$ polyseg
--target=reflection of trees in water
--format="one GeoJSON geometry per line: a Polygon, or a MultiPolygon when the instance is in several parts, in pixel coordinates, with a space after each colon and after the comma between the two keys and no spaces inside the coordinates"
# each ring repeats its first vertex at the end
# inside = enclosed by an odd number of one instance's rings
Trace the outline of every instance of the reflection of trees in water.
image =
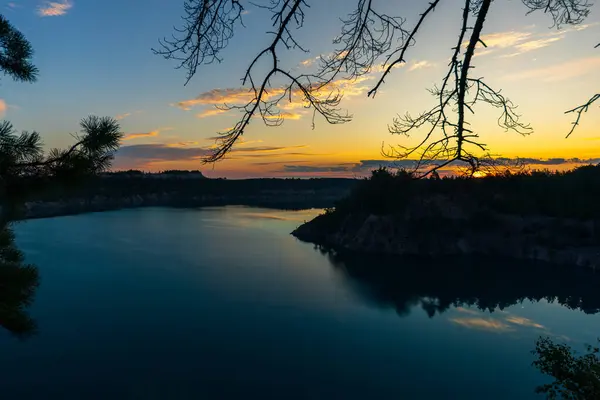
{"type": "Polygon", "coordinates": [[[473,306],[483,311],[501,310],[526,300],[537,302],[543,300],[554,301],[570,309],[578,309],[591,315],[600,312],[600,275],[590,270],[530,262],[517,262],[513,260],[485,260],[449,258],[441,260],[429,260],[395,257],[344,255],[323,249],[319,249],[364,300],[378,306],[393,306],[400,316],[408,315],[411,309],[420,305],[430,317],[454,307],[473,306]]]}
{"type": "Polygon", "coordinates": [[[24,264],[24,255],[15,245],[13,232],[7,224],[3,224],[0,230],[0,325],[19,337],[25,337],[35,332],[36,327],[35,323],[26,312],[26,308],[32,301],[39,281],[37,268],[32,265],[24,264]]]}

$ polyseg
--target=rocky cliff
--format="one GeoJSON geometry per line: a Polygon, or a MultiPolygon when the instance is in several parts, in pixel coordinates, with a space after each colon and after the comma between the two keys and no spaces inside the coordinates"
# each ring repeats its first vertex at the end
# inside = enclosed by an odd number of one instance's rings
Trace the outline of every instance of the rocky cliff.
{"type": "Polygon", "coordinates": [[[421,200],[407,207],[404,212],[398,214],[376,215],[369,213],[346,213],[330,211],[299,227],[292,234],[301,240],[311,242],[338,250],[395,255],[418,255],[432,257],[440,257],[458,255],[477,255],[506,257],[580,266],[595,269],[600,268],[600,220],[582,220],[536,216],[523,216],[502,214],[471,205],[461,206],[450,199],[439,197],[421,200]]]}

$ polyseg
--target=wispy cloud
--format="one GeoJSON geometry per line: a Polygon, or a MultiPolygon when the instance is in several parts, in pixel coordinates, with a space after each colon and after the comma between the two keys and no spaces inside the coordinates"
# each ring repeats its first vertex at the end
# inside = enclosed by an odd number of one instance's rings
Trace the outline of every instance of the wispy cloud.
{"type": "MultiPolygon", "coordinates": [[[[547,47],[565,38],[568,33],[575,31],[581,31],[600,24],[600,23],[591,23],[563,29],[540,33],[536,33],[531,30],[536,26],[524,27],[522,31],[514,30],[503,32],[499,32],[483,35],[481,39],[484,44],[485,42],[486,48],[482,44],[478,45],[475,55],[479,57],[503,50],[511,50],[511,53],[499,55],[502,58],[513,57],[543,48],[547,47]]],[[[466,46],[468,42],[462,44],[466,46]]]]}
{"type": "Polygon", "coordinates": [[[480,317],[471,317],[467,318],[463,317],[459,317],[455,318],[451,318],[450,321],[456,324],[470,329],[481,330],[492,332],[507,332],[514,331],[513,327],[506,323],[497,319],[480,317]]]}
{"type": "MultiPolygon", "coordinates": [[[[200,107],[213,106],[195,114],[199,118],[204,118],[212,116],[225,114],[229,111],[218,107],[226,104],[230,105],[237,104],[245,104],[253,101],[255,97],[255,92],[246,88],[217,88],[203,93],[192,99],[185,100],[172,104],[185,111],[189,111],[196,107],[200,107]]],[[[304,100],[303,93],[298,89],[293,89],[290,97],[285,87],[276,87],[268,90],[263,97],[264,101],[277,100],[283,96],[278,106],[281,111],[279,115],[268,116],[269,119],[276,118],[295,120],[302,118],[303,114],[298,112],[292,112],[292,110],[302,109],[306,108],[306,103],[304,100]]],[[[357,96],[365,93],[368,89],[365,82],[373,77],[362,76],[355,79],[349,80],[341,79],[333,82],[318,93],[313,93],[318,97],[327,97],[333,91],[338,91],[346,98],[357,96]]]]}
{"type": "Polygon", "coordinates": [[[555,36],[557,37],[552,37],[544,39],[533,40],[522,43],[515,46],[516,51],[512,53],[501,56],[504,57],[514,57],[532,51],[549,46],[553,43],[562,40],[565,36],[555,36]]]}
{"type": "Polygon", "coordinates": [[[293,112],[281,112],[277,115],[269,115],[265,117],[268,119],[275,119],[273,120],[282,119],[297,120],[301,119],[303,115],[299,113],[293,112]]]}
{"type": "Polygon", "coordinates": [[[6,4],[6,7],[9,9],[13,10],[20,7],[20,5],[14,2],[10,2],[6,4]]]}
{"type": "MultiPolygon", "coordinates": [[[[498,32],[486,35],[482,35],[481,40],[485,44],[487,49],[500,48],[510,48],[528,39],[532,36],[531,32],[508,31],[506,32],[498,32]]],[[[468,42],[465,42],[463,45],[467,46],[468,42]]]]}
{"type": "Polygon", "coordinates": [[[159,134],[159,130],[149,131],[151,132],[141,133],[134,133],[125,135],[122,139],[124,141],[132,140],[142,138],[153,137],[157,137],[159,134]]]}
{"type": "Polygon", "coordinates": [[[312,65],[322,58],[320,57],[322,56],[318,56],[316,57],[307,59],[300,62],[300,64],[304,67],[308,67],[312,65]]]}
{"type": "Polygon", "coordinates": [[[3,99],[0,99],[0,117],[4,117],[4,116],[6,112],[8,107],[6,103],[3,99]]]}
{"type": "Polygon", "coordinates": [[[513,315],[511,315],[508,317],[504,319],[509,323],[520,326],[533,328],[546,330],[545,329],[547,328],[542,325],[533,321],[530,319],[513,315]]]}
{"type": "MultiPolygon", "coordinates": [[[[116,158],[117,164],[137,165],[149,162],[160,162],[177,161],[182,162],[198,160],[203,157],[209,155],[214,150],[209,146],[198,146],[198,142],[188,141],[190,142],[179,142],[167,144],[145,144],[122,146],[116,153],[116,158]]],[[[297,145],[295,146],[264,146],[238,147],[231,150],[231,152],[242,157],[264,157],[268,155],[283,155],[300,154],[291,150],[307,148],[307,145],[297,145]]]]}
{"type": "Polygon", "coordinates": [[[38,7],[38,15],[43,17],[56,16],[60,16],[64,15],[73,7],[73,3],[68,0],[64,0],[60,2],[46,2],[38,7]]]}
{"type": "Polygon", "coordinates": [[[282,151],[286,151],[294,149],[307,148],[309,145],[296,145],[294,146],[266,146],[244,147],[240,147],[232,149],[231,152],[241,152],[245,153],[252,152],[268,153],[282,151]]]}
{"type": "Polygon", "coordinates": [[[463,307],[457,307],[455,310],[462,313],[473,315],[480,315],[480,312],[472,309],[468,309],[463,307]]]}
{"type": "Polygon", "coordinates": [[[528,328],[540,330],[551,333],[545,326],[530,319],[512,314],[507,312],[500,313],[501,317],[493,317],[488,314],[474,310],[459,307],[455,310],[470,317],[458,317],[450,318],[449,321],[453,323],[469,329],[481,330],[495,332],[510,332],[515,331],[517,327],[524,328],[528,328]]]}
{"type": "Polygon", "coordinates": [[[210,149],[198,147],[188,147],[184,146],[178,147],[174,147],[163,144],[141,144],[139,145],[122,146],[116,153],[115,160],[122,162],[126,160],[134,163],[138,162],[157,161],[186,161],[198,159],[209,154],[210,149]]]}
{"type": "MultiPolygon", "coordinates": [[[[213,105],[217,105],[225,103],[235,103],[248,102],[254,97],[254,93],[250,90],[246,88],[227,88],[225,89],[215,89],[202,93],[194,99],[184,100],[177,103],[175,105],[185,111],[190,111],[194,106],[213,105]]],[[[281,90],[277,92],[281,95],[281,90]]]]}
{"type": "Polygon", "coordinates": [[[566,80],[582,76],[591,72],[596,72],[600,67],[600,57],[591,57],[587,58],[583,58],[541,68],[526,70],[513,74],[507,76],[506,79],[511,80],[515,80],[536,79],[545,82],[554,82],[566,80]]]}
{"type": "Polygon", "coordinates": [[[132,115],[131,113],[127,112],[128,113],[119,114],[115,116],[116,121],[117,120],[121,120],[126,118],[132,115]]]}
{"type": "Polygon", "coordinates": [[[318,173],[331,172],[335,173],[342,172],[348,172],[352,168],[354,164],[350,163],[346,165],[315,166],[316,165],[284,165],[281,170],[282,172],[297,173],[318,173]]]}
{"type": "Polygon", "coordinates": [[[424,61],[419,61],[409,66],[408,71],[414,71],[416,70],[428,68],[433,66],[435,65],[426,60],[422,60],[424,61]]]}
{"type": "Polygon", "coordinates": [[[204,118],[213,116],[220,115],[227,112],[228,110],[217,108],[212,108],[203,111],[195,115],[199,118],[204,118]]]}

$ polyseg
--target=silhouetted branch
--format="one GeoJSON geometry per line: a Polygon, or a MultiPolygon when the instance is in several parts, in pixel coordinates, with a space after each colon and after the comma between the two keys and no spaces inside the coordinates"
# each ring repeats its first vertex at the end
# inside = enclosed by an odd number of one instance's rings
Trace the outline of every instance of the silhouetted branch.
{"type": "MultiPolygon", "coordinates": [[[[369,73],[381,71],[381,75],[366,95],[373,98],[393,69],[405,63],[408,51],[416,42],[416,37],[441,1],[429,1],[411,29],[405,28],[405,19],[380,12],[375,8],[376,0],[356,0],[356,7],[342,22],[341,34],[333,40],[335,49],[330,56],[321,56],[318,70],[314,73],[296,74],[285,69],[281,64],[281,50],[304,49],[293,36],[291,28],[302,28],[304,24],[304,8],[309,7],[308,0],[270,0],[269,5],[251,4],[270,13],[274,31],[268,33],[274,35],[274,39],[250,62],[241,83],[248,86],[250,100],[243,104],[221,106],[222,110],[239,110],[242,116],[231,129],[220,134],[215,152],[203,161],[214,162],[224,157],[243,134],[252,119],[259,116],[267,126],[279,126],[284,120],[281,102],[287,100],[291,103],[300,99],[300,107],[313,109],[313,127],[315,115],[322,115],[328,123],[345,123],[352,117],[339,109],[343,93],[338,83],[344,79],[357,79],[369,73]],[[258,62],[269,62],[268,70],[257,71],[258,62]]],[[[394,120],[389,132],[407,135],[416,129],[426,128],[423,139],[410,148],[401,146],[386,155],[400,158],[419,157],[418,169],[429,163],[435,163],[431,171],[456,162],[466,163],[473,172],[482,167],[478,157],[487,152],[487,146],[479,141],[479,135],[470,128],[468,115],[475,112],[475,104],[487,104],[502,111],[497,123],[502,127],[525,135],[532,131],[530,126],[520,121],[515,105],[498,90],[491,87],[481,78],[472,78],[470,74],[477,45],[486,46],[480,37],[493,0],[464,0],[462,20],[458,33],[458,40],[440,87],[435,87],[430,91],[437,99],[437,105],[416,117],[407,114],[394,120]]],[[[187,69],[186,83],[193,77],[199,64],[220,61],[219,52],[227,46],[241,17],[243,8],[237,0],[185,0],[184,29],[176,30],[183,35],[170,41],[162,41],[163,50],[155,53],[180,61],[179,68],[187,69]]],[[[588,16],[591,5],[590,0],[521,0],[530,13],[538,10],[550,14],[556,27],[579,24],[588,16]]],[[[291,104],[288,109],[298,108],[299,104],[291,104]]]]}
{"type": "Polygon", "coordinates": [[[456,162],[467,163],[472,174],[482,167],[479,158],[471,149],[486,154],[487,146],[479,141],[479,135],[469,128],[467,112],[474,113],[474,106],[480,102],[501,109],[502,113],[498,120],[499,125],[508,130],[513,130],[521,134],[528,134],[531,130],[530,126],[519,121],[519,115],[515,112],[516,106],[501,94],[501,91],[493,89],[481,78],[470,78],[469,73],[477,44],[481,42],[481,33],[492,0],[473,1],[465,0],[460,31],[447,72],[440,88],[435,87],[430,91],[438,100],[437,104],[431,109],[414,118],[409,114],[396,118],[389,129],[392,134],[402,134],[408,136],[412,131],[429,125],[422,140],[412,147],[399,146],[383,155],[394,158],[406,158],[417,156],[419,160],[415,167],[416,172],[427,166],[428,170],[420,176],[425,177],[431,173],[456,162]],[[473,13],[476,19],[463,55],[462,51],[463,42],[469,28],[469,19],[473,13]]]}
{"type": "Polygon", "coordinates": [[[182,34],[182,36],[173,35],[171,39],[166,38],[160,41],[161,50],[152,49],[154,53],[162,56],[167,59],[173,59],[181,62],[177,68],[186,68],[188,72],[185,84],[189,82],[196,72],[198,65],[211,63],[215,61],[221,62],[220,53],[228,44],[235,31],[235,27],[238,22],[242,25],[242,13],[244,9],[238,0],[186,0],[184,4],[185,16],[181,17],[184,22],[184,28],[174,28],[177,34],[182,34]]]}
{"type": "Polygon", "coordinates": [[[582,23],[589,14],[590,9],[594,4],[588,0],[522,0],[523,4],[531,10],[527,14],[537,11],[542,11],[551,15],[553,19],[553,26],[559,28],[563,25],[576,25],[582,23]]]}
{"type": "Polygon", "coordinates": [[[16,81],[33,82],[37,79],[38,70],[31,62],[31,58],[33,54],[33,50],[31,45],[20,31],[16,30],[4,16],[0,14],[0,69],[6,74],[12,76],[16,81]]]}
{"type": "Polygon", "coordinates": [[[29,193],[37,190],[46,183],[60,181],[64,183],[74,183],[81,178],[99,173],[109,169],[122,136],[118,122],[112,118],[91,116],[82,120],[80,124],[82,128],[81,134],[73,135],[76,141],[70,148],[64,150],[58,149],[51,149],[46,155],[42,150],[42,144],[40,136],[37,132],[24,132],[18,135],[8,121],[0,121],[0,206],[22,201],[29,193]]]}
{"type": "Polygon", "coordinates": [[[567,111],[565,113],[576,113],[576,119],[572,124],[572,128],[566,136],[567,139],[575,130],[578,125],[583,113],[588,111],[589,107],[599,99],[600,99],[600,94],[595,94],[584,104],[567,111]]]}
{"type": "Polygon", "coordinates": [[[272,42],[252,60],[243,78],[242,83],[250,85],[251,100],[242,105],[225,105],[220,109],[227,110],[239,110],[243,115],[232,128],[225,132],[220,133],[216,150],[202,161],[208,163],[217,161],[225,156],[236,142],[244,133],[252,118],[258,115],[267,126],[279,126],[284,122],[279,107],[286,98],[291,105],[295,97],[301,96],[305,108],[313,108],[315,113],[324,117],[328,122],[333,124],[342,123],[350,120],[351,116],[340,111],[338,107],[342,97],[338,90],[326,92],[315,76],[303,74],[295,76],[281,68],[278,53],[278,46],[287,49],[297,48],[304,50],[293,36],[290,29],[292,24],[302,28],[304,21],[304,15],[303,6],[308,6],[304,0],[280,0],[272,2],[271,6],[259,6],[272,12],[273,25],[276,29],[272,42]],[[261,59],[269,60],[271,67],[263,76],[259,84],[255,76],[255,67],[261,59]],[[272,86],[271,81],[278,76],[284,78],[288,83],[283,85],[272,86]]]}
{"type": "MultiPolygon", "coordinates": [[[[565,112],[565,114],[574,113],[576,114],[576,118],[572,125],[572,126],[566,137],[567,139],[573,133],[579,124],[581,118],[583,113],[588,111],[589,107],[599,99],[600,99],[600,94],[595,94],[585,103],[572,109],[565,112]]],[[[597,49],[600,45],[600,43],[593,47],[597,49]]]]}
{"type": "Polygon", "coordinates": [[[436,6],[439,4],[440,0],[436,0],[429,3],[429,5],[425,11],[421,15],[416,25],[410,32],[406,41],[397,49],[387,57],[385,70],[380,78],[373,88],[368,92],[368,96],[374,96],[379,88],[384,82],[384,80],[394,67],[399,64],[406,62],[404,57],[409,47],[414,44],[414,36],[416,35],[425,19],[434,11],[436,6]],[[400,55],[391,62],[389,62],[398,52],[400,55]]]}
{"type": "MultiPolygon", "coordinates": [[[[392,48],[393,43],[398,40],[401,48],[408,47],[408,43],[412,43],[415,30],[411,34],[403,27],[404,19],[383,14],[374,9],[372,0],[359,0],[356,8],[346,19],[342,19],[341,35],[334,39],[334,45],[343,45],[334,51],[332,55],[326,58],[321,56],[321,65],[317,74],[322,80],[321,85],[326,86],[342,74],[345,79],[353,79],[369,73],[381,57],[387,54],[392,48]]],[[[399,50],[395,50],[386,57],[388,61],[399,50]]],[[[399,60],[389,65],[390,70],[399,60]]]]}

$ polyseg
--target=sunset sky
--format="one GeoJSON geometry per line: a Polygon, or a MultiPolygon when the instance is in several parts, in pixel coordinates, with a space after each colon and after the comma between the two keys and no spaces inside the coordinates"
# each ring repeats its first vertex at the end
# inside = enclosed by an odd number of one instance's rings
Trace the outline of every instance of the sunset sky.
{"type": "MultiPolygon", "coordinates": [[[[118,118],[126,135],[114,165],[116,169],[134,168],[149,171],[172,169],[201,169],[208,177],[317,176],[356,176],[389,161],[381,156],[381,146],[411,143],[416,139],[390,135],[386,128],[397,114],[423,112],[436,101],[425,91],[444,76],[459,25],[462,1],[445,0],[426,22],[403,67],[394,70],[374,100],[365,95],[380,74],[376,71],[361,81],[344,83],[345,97],[341,105],[355,116],[352,122],[333,126],[318,117],[313,131],[310,111],[293,109],[281,127],[268,127],[256,120],[227,159],[214,165],[201,165],[200,158],[214,142],[211,138],[236,123],[237,112],[217,113],[214,105],[244,99],[240,81],[250,60],[270,42],[265,12],[244,1],[248,11],[244,16],[244,24],[223,55],[223,64],[202,66],[186,87],[184,70],[175,69],[176,64],[152,53],[160,37],[168,36],[179,23],[184,0],[79,0],[48,2],[33,0],[15,0],[2,4],[2,13],[27,37],[35,49],[34,62],[40,70],[38,83],[15,83],[5,76],[0,93],[0,113],[20,130],[35,130],[41,133],[47,148],[68,146],[81,118],[91,114],[118,118]]],[[[573,117],[563,112],[583,102],[600,90],[600,48],[593,49],[600,40],[600,5],[594,7],[584,26],[553,29],[551,17],[542,13],[528,14],[520,0],[493,2],[484,33],[488,48],[477,49],[473,74],[481,76],[519,106],[519,111],[535,130],[528,138],[496,127],[497,111],[484,106],[477,109],[472,123],[493,154],[505,157],[526,157],[536,164],[558,169],[573,165],[571,158],[600,163],[600,110],[597,106],[585,115],[579,128],[569,139],[564,139],[573,117]]],[[[356,0],[310,0],[304,29],[297,31],[297,40],[312,53],[281,50],[282,61],[287,70],[313,69],[315,57],[332,52],[331,40],[340,32],[340,18],[350,12],[356,0]]],[[[410,27],[428,2],[419,0],[378,0],[389,14],[407,17],[410,27]]]]}

